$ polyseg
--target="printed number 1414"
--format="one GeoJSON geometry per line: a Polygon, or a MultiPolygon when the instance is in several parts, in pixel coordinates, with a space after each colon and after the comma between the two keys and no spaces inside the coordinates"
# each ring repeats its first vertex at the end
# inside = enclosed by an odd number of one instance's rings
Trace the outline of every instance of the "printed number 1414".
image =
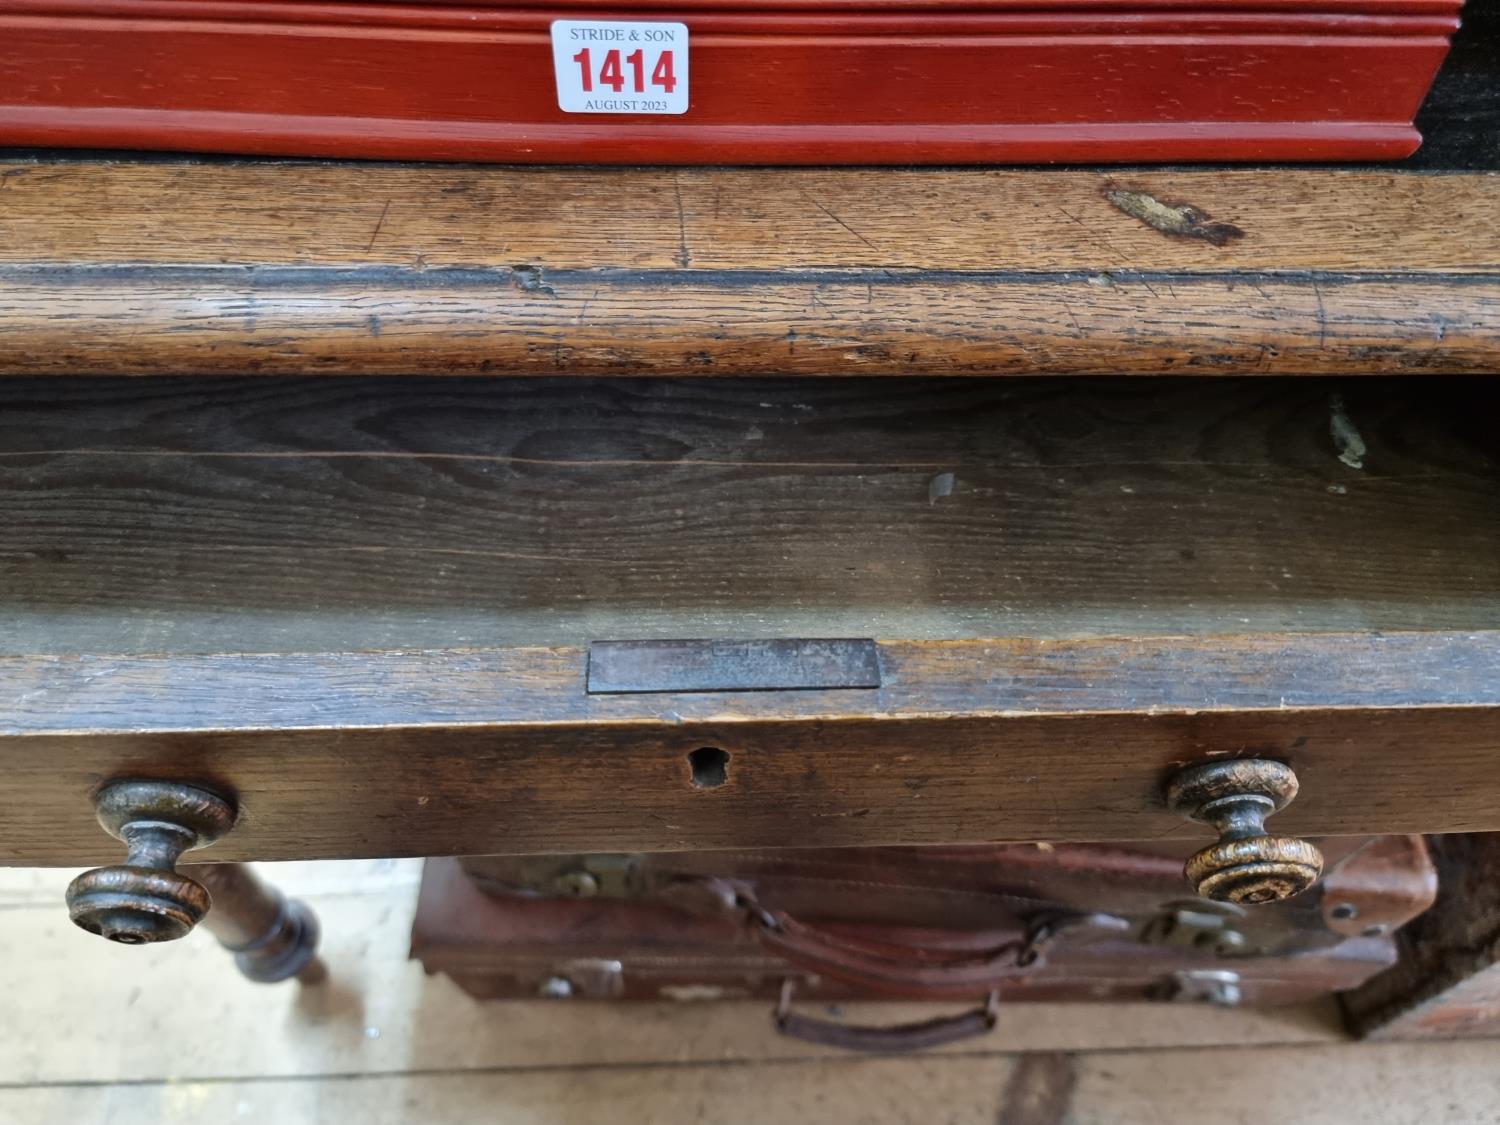
{"type": "MultiPolygon", "coordinates": [[[[605,87],[618,94],[627,88],[636,93],[646,93],[647,74],[645,53],[639,48],[623,56],[619,48],[603,52],[596,72],[594,68],[596,55],[588,48],[582,48],[571,59],[579,66],[582,91],[586,93],[593,92],[596,86],[605,87]]],[[[650,70],[649,79],[651,85],[670,95],[676,87],[672,51],[668,49],[660,52],[650,70]]]]}

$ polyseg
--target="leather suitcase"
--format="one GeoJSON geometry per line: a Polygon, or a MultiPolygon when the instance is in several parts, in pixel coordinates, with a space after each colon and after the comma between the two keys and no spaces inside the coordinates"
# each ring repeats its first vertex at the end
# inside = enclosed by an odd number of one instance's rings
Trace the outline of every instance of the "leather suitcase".
{"type": "Polygon", "coordinates": [[[1039,914],[1104,912],[1128,918],[1136,936],[1176,934],[1171,943],[1215,947],[1230,955],[1277,955],[1330,945],[1346,938],[1384,936],[1430,905],[1437,885],[1424,840],[1413,836],[1327,838],[1317,842],[1325,858],[1325,875],[1312,890],[1283,903],[1246,909],[1194,898],[1182,878],[1182,863],[1199,845],[1197,841],[1129,845],[1047,844],[684,852],[641,855],[486,856],[459,860],[465,871],[483,888],[499,894],[539,897],[604,897],[655,901],[697,913],[711,912],[726,891],[752,898],[760,909],[813,921],[968,930],[999,930],[1039,914]]]}
{"type": "Polygon", "coordinates": [[[777,1027],[789,1034],[854,1048],[893,1049],[930,1045],[989,1028],[1000,1000],[1189,1000],[1266,1005],[1293,1003],[1355,986],[1394,961],[1393,931],[1432,903],[1435,873],[1419,836],[1325,839],[1328,872],[1318,888],[1287,902],[1250,910],[1186,897],[1181,879],[1181,848],[1044,845],[682,853],[645,856],[493,857],[427,861],[413,934],[412,956],[478,998],[703,999],[767,997],[778,1000],[777,1027]],[[789,1005],[794,997],[823,1001],[902,998],[979,1001],[979,1007],[947,1020],[894,1029],[853,1029],[800,1015],[789,1005]]]}

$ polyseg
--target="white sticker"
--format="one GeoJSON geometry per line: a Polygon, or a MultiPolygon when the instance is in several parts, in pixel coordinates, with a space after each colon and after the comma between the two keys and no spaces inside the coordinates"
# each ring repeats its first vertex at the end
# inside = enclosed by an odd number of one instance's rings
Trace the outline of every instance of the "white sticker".
{"type": "Polygon", "coordinates": [[[684,23],[635,21],[557,20],[550,25],[559,108],[568,113],[641,114],[682,114],[688,110],[688,29],[684,23]]]}

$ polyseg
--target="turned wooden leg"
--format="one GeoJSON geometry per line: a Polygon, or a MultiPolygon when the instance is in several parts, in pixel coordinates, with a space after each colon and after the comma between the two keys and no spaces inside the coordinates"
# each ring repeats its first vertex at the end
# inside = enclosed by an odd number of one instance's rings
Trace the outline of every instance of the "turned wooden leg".
{"type": "Polygon", "coordinates": [[[313,984],[326,977],[326,969],[317,956],[319,928],[316,916],[302,901],[289,899],[260,879],[243,863],[194,865],[192,872],[211,895],[212,905],[202,923],[233,956],[241,974],[254,982],[273,983],[296,977],[303,984],[313,984]]]}

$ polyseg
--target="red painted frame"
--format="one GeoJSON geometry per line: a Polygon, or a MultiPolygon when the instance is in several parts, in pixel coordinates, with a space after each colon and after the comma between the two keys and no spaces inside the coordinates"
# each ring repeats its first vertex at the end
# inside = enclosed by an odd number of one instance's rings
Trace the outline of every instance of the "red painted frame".
{"type": "Polygon", "coordinates": [[[0,0],[0,144],[151,148],[289,155],[538,162],[761,163],[906,163],[1392,159],[1408,154],[1420,142],[1412,121],[1457,28],[1457,0],[1166,0],[754,0],[687,0],[669,7],[618,9],[596,0],[518,8],[316,0],[0,0]],[[575,116],[556,108],[547,30],[554,17],[685,20],[692,34],[691,108],[683,117],[575,116]]]}

